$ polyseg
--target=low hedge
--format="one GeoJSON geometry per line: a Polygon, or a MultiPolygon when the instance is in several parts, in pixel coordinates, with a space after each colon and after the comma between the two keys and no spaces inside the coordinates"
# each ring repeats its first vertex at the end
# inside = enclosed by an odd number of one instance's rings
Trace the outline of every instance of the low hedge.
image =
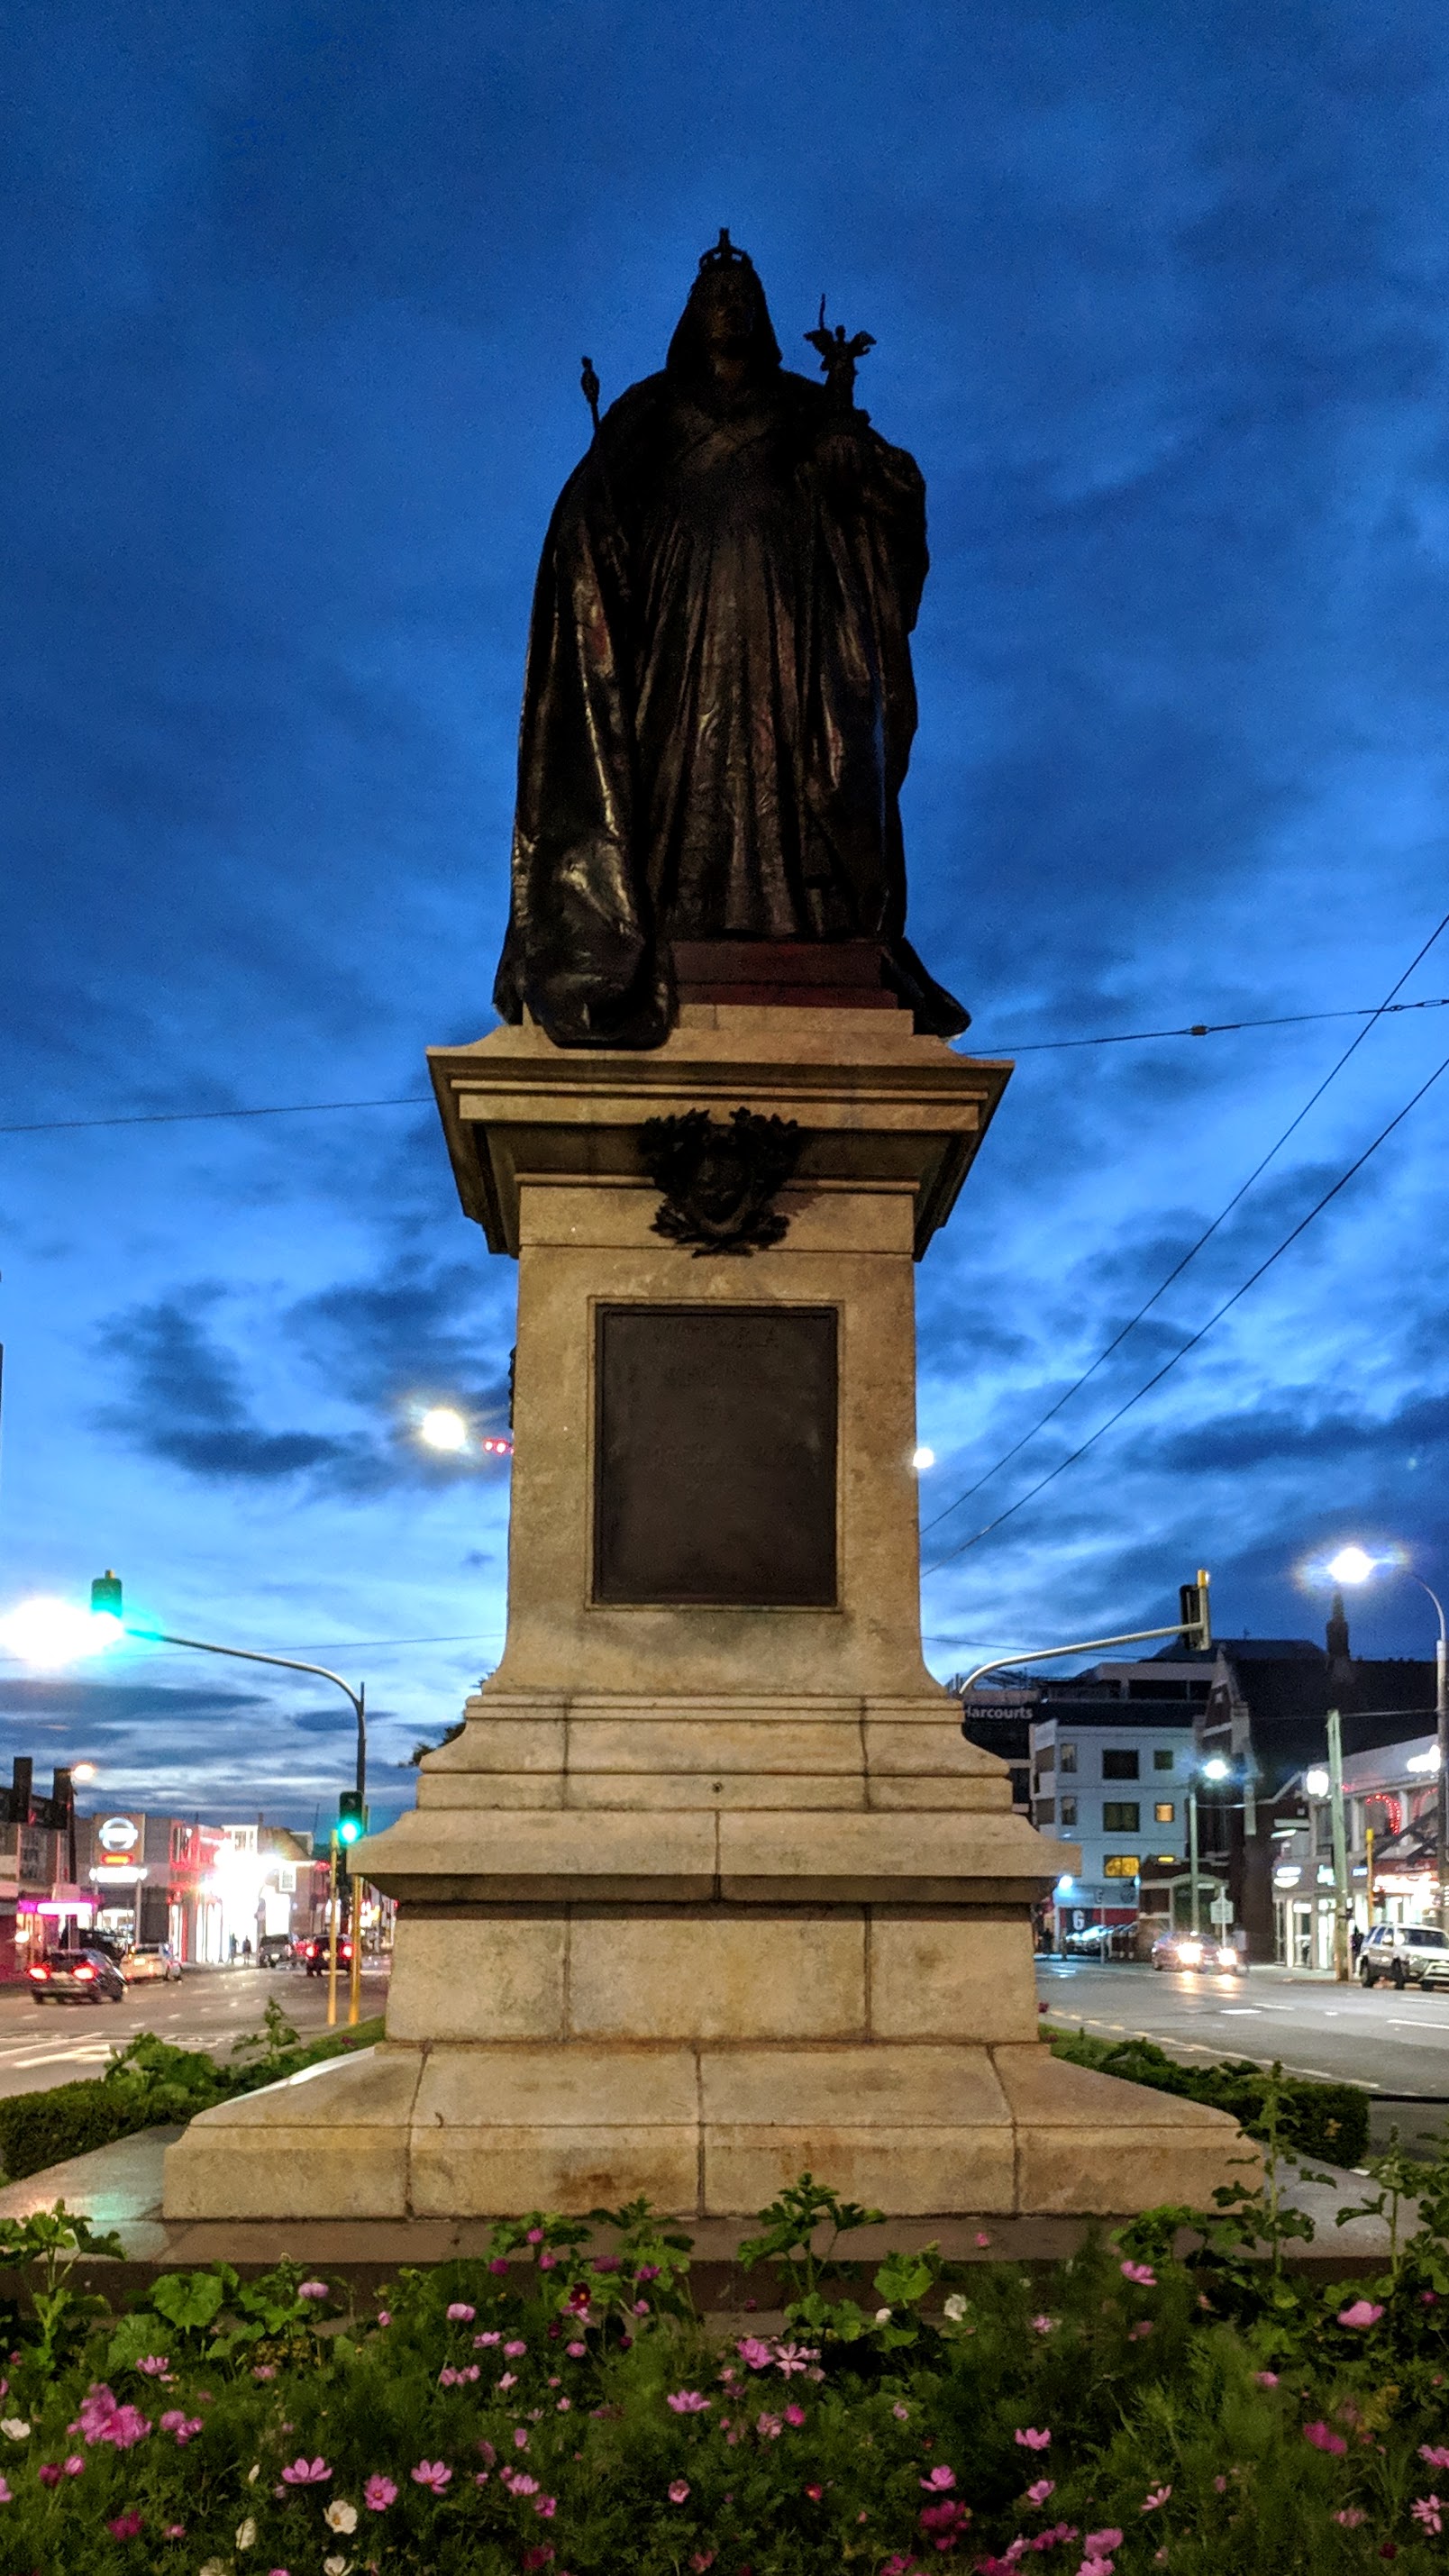
{"type": "Polygon", "coordinates": [[[69,2082],[47,2090],[0,2100],[0,2173],[5,2181],[19,2181],[54,2165],[150,2127],[184,2120],[223,2101],[257,2089],[325,2059],[372,2045],[383,2036],[381,2019],[307,2043],[268,2048],[261,2058],[245,2065],[221,2065],[205,2051],[176,2048],[148,2033],[121,2052],[101,2077],[69,2082]]]}
{"type": "Polygon", "coordinates": [[[1054,2055],[1113,2076],[1192,2099],[1235,2116],[1249,2135],[1261,2138],[1270,2090],[1276,2093],[1279,2143],[1292,2153],[1349,2168],[1361,2165],[1369,2142],[1369,2096],[1358,2086],[1271,2073],[1250,2060],[1230,2060],[1203,2067],[1186,2067],[1144,2037],[1112,2043],[1083,2033],[1049,2032],[1054,2055]]]}

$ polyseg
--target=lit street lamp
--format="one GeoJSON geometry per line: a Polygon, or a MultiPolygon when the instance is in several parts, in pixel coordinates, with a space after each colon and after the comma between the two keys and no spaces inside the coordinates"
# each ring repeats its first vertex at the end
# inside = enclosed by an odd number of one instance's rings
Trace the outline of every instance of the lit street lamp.
{"type": "MultiPolygon", "coordinates": [[[[1200,1931],[1200,1897],[1199,1830],[1197,1787],[1198,1770],[1189,1774],[1188,1797],[1189,1850],[1191,1929],[1195,1937],[1200,1931]]],[[[1202,1778],[1216,1785],[1229,1779],[1231,1766],[1222,1755],[1213,1755],[1205,1759],[1199,1767],[1202,1778]]]]}
{"type": "Polygon", "coordinates": [[[1436,1613],[1438,1625],[1436,1645],[1436,1729],[1438,1790],[1436,1804],[1436,1867],[1440,1924],[1449,1931],[1449,1636],[1444,1605],[1431,1586],[1395,1557],[1375,1558],[1354,1542],[1340,1549],[1324,1569],[1335,1582],[1357,1587],[1381,1571],[1404,1574],[1427,1595],[1436,1613]]]}

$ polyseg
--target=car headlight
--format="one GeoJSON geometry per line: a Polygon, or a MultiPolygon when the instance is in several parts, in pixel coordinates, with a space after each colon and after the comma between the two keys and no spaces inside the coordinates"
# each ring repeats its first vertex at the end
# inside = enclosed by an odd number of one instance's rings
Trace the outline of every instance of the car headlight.
{"type": "Polygon", "coordinates": [[[1238,1952],[1230,1946],[1224,1945],[1217,1952],[1218,1965],[1224,1968],[1235,1969],[1238,1965],[1238,1952]]]}

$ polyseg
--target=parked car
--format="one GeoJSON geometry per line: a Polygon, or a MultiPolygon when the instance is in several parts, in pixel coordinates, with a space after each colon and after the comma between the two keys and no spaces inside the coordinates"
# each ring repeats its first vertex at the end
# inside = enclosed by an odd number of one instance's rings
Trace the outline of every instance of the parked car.
{"type": "MultiPolygon", "coordinates": [[[[327,1974],[329,1963],[329,1943],[325,1934],[311,1937],[299,1945],[303,1955],[306,1973],[310,1976],[327,1974]]],[[[339,1971],[346,1967],[350,1969],[352,1947],[350,1937],[339,1934],[336,1950],[339,1971]]]]}
{"type": "Polygon", "coordinates": [[[1220,1941],[1216,1936],[1186,1932],[1169,1932],[1160,1936],[1153,1944],[1150,1956],[1153,1969],[1242,1974],[1246,1964],[1243,1954],[1231,1943],[1220,1941]]]}
{"type": "Polygon", "coordinates": [[[291,1968],[299,1963],[298,1951],[289,1934],[262,1935],[258,1943],[257,1960],[259,1967],[266,1969],[291,1968]]]}
{"type": "Polygon", "coordinates": [[[124,2001],[127,1984],[115,1962],[101,1950],[53,1951],[46,1960],[32,1964],[26,1972],[31,1991],[37,2003],[124,2001]]]}
{"type": "Polygon", "coordinates": [[[1374,1925],[1365,1938],[1359,1958],[1358,1975],[1365,1988],[1385,1980],[1401,1991],[1409,1983],[1432,1985],[1449,1981],[1449,1935],[1435,1926],[1383,1924],[1374,1925]]]}
{"type": "Polygon", "coordinates": [[[120,1962],[121,1973],[128,1984],[150,1981],[175,1981],[181,1978],[181,1964],[167,1943],[135,1945],[124,1953],[120,1962]]]}

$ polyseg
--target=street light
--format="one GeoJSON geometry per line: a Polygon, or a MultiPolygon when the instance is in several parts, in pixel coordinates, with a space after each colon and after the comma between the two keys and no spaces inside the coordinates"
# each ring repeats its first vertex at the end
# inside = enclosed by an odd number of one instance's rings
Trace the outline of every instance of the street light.
{"type": "Polygon", "coordinates": [[[1212,1755],[1203,1760],[1197,1769],[1189,1772],[1188,1794],[1189,1853],[1191,1928],[1195,1936],[1200,1933],[1199,1823],[1198,1818],[1197,1779],[1199,1772],[1202,1778],[1217,1786],[1231,1777],[1231,1765],[1222,1755],[1212,1755]]]}
{"type": "Polygon", "coordinates": [[[1436,1613],[1438,1625],[1436,1648],[1436,1741],[1438,1756],[1438,1792],[1436,1804],[1436,1864],[1440,1925],[1449,1931],[1449,1632],[1444,1605],[1434,1590],[1395,1555],[1376,1559],[1355,1542],[1341,1548],[1327,1564],[1326,1571],[1336,1583],[1357,1586],[1381,1571],[1404,1574],[1427,1595],[1436,1613]]]}

